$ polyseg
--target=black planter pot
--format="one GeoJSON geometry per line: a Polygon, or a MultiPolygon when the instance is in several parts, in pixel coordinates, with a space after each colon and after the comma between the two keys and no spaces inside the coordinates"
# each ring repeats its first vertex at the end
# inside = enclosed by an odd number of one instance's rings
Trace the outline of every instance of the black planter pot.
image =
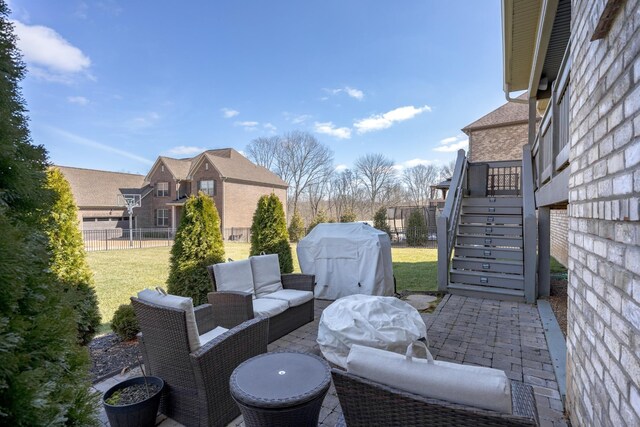
{"type": "Polygon", "coordinates": [[[155,426],[157,414],[164,385],[164,381],[158,377],[146,377],[148,384],[153,384],[159,386],[160,390],[143,401],[133,404],[121,406],[116,406],[106,403],[113,393],[119,390],[135,384],[145,384],[145,377],[134,377],[119,383],[107,390],[103,397],[103,402],[108,419],[111,427],[151,427],[155,426]]]}

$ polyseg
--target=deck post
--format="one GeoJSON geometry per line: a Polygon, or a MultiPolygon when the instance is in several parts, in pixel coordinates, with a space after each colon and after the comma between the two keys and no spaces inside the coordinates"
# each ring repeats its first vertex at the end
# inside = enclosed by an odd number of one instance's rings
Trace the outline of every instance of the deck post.
{"type": "Polygon", "coordinates": [[[551,209],[548,207],[539,207],[538,212],[538,297],[549,296],[550,292],[550,213],[551,209]]]}

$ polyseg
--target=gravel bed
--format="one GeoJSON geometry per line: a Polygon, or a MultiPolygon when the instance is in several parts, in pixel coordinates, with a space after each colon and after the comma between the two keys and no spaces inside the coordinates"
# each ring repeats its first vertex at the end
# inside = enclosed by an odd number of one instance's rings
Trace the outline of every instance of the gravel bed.
{"type": "Polygon", "coordinates": [[[137,340],[127,341],[122,341],[114,334],[108,334],[93,339],[89,344],[89,348],[91,361],[91,380],[95,383],[119,373],[124,369],[138,364],[138,359],[139,353],[137,340]]]}
{"type": "Polygon", "coordinates": [[[566,339],[567,333],[567,297],[568,299],[567,290],[567,281],[566,277],[557,277],[551,276],[551,285],[549,302],[558,322],[560,328],[566,339]]]}

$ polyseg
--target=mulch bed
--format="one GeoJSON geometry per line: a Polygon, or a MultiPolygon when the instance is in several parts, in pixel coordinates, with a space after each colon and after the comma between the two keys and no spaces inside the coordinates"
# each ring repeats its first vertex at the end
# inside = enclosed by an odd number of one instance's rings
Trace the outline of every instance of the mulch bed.
{"type": "Polygon", "coordinates": [[[91,361],[91,380],[95,383],[119,373],[124,369],[138,364],[138,356],[141,358],[138,348],[138,344],[137,340],[127,341],[122,341],[114,334],[108,334],[93,339],[89,344],[89,348],[91,361]]]}
{"type": "Polygon", "coordinates": [[[549,302],[558,322],[560,328],[566,339],[567,333],[567,305],[568,301],[567,286],[567,278],[563,275],[556,276],[552,275],[549,302]]]}

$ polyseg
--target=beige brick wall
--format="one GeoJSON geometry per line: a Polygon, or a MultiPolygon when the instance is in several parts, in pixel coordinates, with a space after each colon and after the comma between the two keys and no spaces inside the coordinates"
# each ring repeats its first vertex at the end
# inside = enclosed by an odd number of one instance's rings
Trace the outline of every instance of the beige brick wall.
{"type": "Polygon", "coordinates": [[[571,174],[569,185],[569,284],[567,352],[567,411],[574,426],[640,426],[640,224],[638,220],[640,193],[640,10],[639,0],[627,0],[607,36],[601,40],[589,41],[607,1],[603,0],[585,1],[572,0],[570,145],[571,174]]]}
{"type": "Polygon", "coordinates": [[[259,198],[263,195],[267,195],[273,192],[277,195],[283,204],[284,210],[286,216],[286,190],[267,186],[254,185],[236,182],[224,181],[224,209],[223,228],[239,227],[240,228],[247,228],[251,227],[252,220],[257,204],[259,198]]]}
{"type": "Polygon", "coordinates": [[[551,255],[564,266],[568,268],[568,224],[567,209],[551,209],[550,228],[551,226],[551,255]]]}
{"type": "Polygon", "coordinates": [[[522,158],[522,146],[528,142],[528,124],[524,123],[492,128],[474,130],[470,132],[469,139],[469,160],[472,162],[497,161],[506,160],[516,160],[522,158]]]}

